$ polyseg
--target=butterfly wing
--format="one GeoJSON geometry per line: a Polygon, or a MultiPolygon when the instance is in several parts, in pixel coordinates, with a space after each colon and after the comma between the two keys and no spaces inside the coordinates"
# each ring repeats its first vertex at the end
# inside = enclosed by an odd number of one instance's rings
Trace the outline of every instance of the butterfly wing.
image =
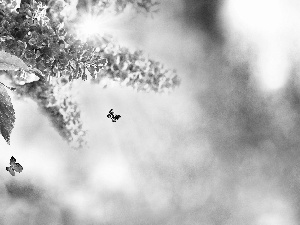
{"type": "Polygon", "coordinates": [[[6,167],[6,170],[10,172],[9,173],[13,176],[15,176],[15,173],[12,167],[6,167]]]}
{"type": "Polygon", "coordinates": [[[13,168],[15,171],[20,173],[21,171],[22,173],[23,167],[18,163],[16,163],[13,168]]]}
{"type": "Polygon", "coordinates": [[[10,165],[12,166],[16,163],[16,159],[12,156],[10,160],[10,165]]]}

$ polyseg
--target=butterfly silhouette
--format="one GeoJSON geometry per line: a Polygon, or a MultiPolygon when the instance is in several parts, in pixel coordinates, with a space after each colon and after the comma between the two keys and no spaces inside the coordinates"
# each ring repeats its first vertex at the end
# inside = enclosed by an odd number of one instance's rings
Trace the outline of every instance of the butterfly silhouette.
{"type": "Polygon", "coordinates": [[[15,176],[15,171],[20,173],[21,171],[22,173],[23,167],[18,163],[16,163],[16,159],[12,156],[10,160],[10,167],[6,167],[6,170],[9,171],[12,176],[15,176]]]}

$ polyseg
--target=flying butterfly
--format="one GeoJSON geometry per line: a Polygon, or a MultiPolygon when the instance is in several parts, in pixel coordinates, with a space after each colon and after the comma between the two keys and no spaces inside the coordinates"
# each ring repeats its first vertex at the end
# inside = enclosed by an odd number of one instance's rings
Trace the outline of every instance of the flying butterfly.
{"type": "Polygon", "coordinates": [[[13,176],[15,176],[15,171],[19,173],[22,172],[23,168],[19,163],[16,163],[16,159],[12,156],[10,160],[10,167],[6,167],[6,170],[10,172],[9,173],[13,176]]]}

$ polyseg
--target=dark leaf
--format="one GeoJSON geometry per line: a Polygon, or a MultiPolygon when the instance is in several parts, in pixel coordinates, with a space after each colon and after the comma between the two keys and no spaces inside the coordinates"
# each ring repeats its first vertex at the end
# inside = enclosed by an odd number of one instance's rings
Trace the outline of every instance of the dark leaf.
{"type": "Polygon", "coordinates": [[[10,135],[14,126],[15,118],[15,112],[13,106],[11,102],[11,99],[6,90],[4,86],[0,85],[0,130],[2,135],[8,144],[10,144],[10,135]]]}

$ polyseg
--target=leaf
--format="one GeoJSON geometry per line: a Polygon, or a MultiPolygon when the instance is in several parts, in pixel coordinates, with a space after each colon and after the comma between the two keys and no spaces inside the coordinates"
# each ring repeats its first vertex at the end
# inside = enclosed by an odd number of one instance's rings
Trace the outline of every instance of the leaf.
{"type": "Polygon", "coordinates": [[[2,135],[8,144],[10,144],[10,135],[12,130],[14,126],[15,118],[15,112],[12,105],[10,96],[8,94],[4,86],[0,85],[0,130],[2,135]]]}
{"type": "Polygon", "coordinates": [[[24,64],[23,60],[14,55],[12,55],[4,51],[0,51],[0,70],[16,70],[20,69],[27,70],[29,69],[25,63],[24,64]]]}

